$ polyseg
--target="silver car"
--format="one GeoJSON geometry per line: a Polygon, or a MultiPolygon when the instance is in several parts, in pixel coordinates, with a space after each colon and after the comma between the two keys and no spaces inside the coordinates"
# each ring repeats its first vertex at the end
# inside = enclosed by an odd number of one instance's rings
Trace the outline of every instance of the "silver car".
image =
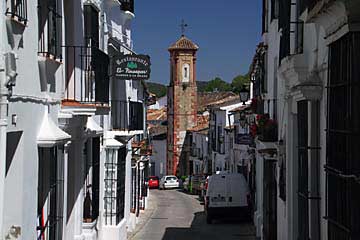
{"type": "Polygon", "coordinates": [[[175,188],[179,188],[179,181],[177,177],[173,175],[165,175],[167,176],[163,176],[160,181],[159,188],[162,189],[175,188]]]}

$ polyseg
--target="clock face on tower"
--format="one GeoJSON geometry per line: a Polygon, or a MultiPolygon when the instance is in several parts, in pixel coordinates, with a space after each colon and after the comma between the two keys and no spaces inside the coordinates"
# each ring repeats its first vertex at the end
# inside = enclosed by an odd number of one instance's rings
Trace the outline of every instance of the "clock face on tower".
{"type": "Polygon", "coordinates": [[[182,69],[182,82],[189,82],[190,80],[190,65],[186,63],[187,64],[183,64],[182,69]]]}

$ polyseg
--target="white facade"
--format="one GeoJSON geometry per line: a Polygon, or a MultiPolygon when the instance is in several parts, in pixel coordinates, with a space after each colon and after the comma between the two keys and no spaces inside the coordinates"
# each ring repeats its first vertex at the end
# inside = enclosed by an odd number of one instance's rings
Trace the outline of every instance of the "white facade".
{"type": "MultiPolygon", "coordinates": [[[[343,59],[347,59],[346,67],[354,66],[358,58],[359,49],[350,46],[358,46],[358,22],[354,20],[360,17],[360,4],[356,1],[312,1],[305,3],[294,0],[286,4],[275,1],[265,1],[263,18],[263,51],[258,57],[264,59],[253,72],[262,84],[259,95],[264,103],[263,111],[278,122],[278,141],[268,142],[256,140],[257,207],[254,218],[257,229],[257,236],[266,239],[340,239],[357,238],[356,232],[359,227],[349,224],[357,217],[358,207],[348,204],[344,206],[340,203],[356,198],[354,193],[339,183],[352,174],[348,173],[343,176],[335,173],[334,169],[345,168],[347,163],[343,162],[332,169],[336,164],[331,150],[335,147],[337,152],[352,148],[352,142],[344,143],[344,146],[332,145],[340,139],[340,135],[329,135],[336,127],[326,124],[339,121],[340,126],[345,119],[337,120],[332,113],[347,107],[342,98],[348,97],[346,93],[336,100],[338,109],[334,109],[334,100],[330,100],[339,88],[331,81],[354,81],[354,73],[344,76],[346,70],[340,71],[337,62],[342,63],[343,59]],[[277,196],[275,208],[266,209],[266,202],[275,200],[266,198],[265,182],[267,177],[274,180],[277,185],[272,194],[277,196]],[[265,212],[271,212],[274,221],[267,220],[265,212]],[[258,74],[260,68],[265,72],[263,80],[258,74]],[[349,211],[349,214],[337,214],[349,211]],[[338,51],[340,45],[342,50],[338,51]]],[[[349,157],[347,162],[355,161],[349,157]]],[[[356,172],[353,167],[349,172],[356,172]]]]}
{"type": "MultiPolygon", "coordinates": [[[[131,11],[126,11],[119,1],[69,1],[53,0],[39,4],[35,1],[22,1],[19,6],[24,7],[23,13],[10,8],[10,1],[5,2],[10,12],[0,18],[0,26],[3,31],[1,43],[1,56],[6,53],[7,68],[5,74],[13,77],[12,70],[17,74],[16,78],[9,78],[8,90],[1,88],[0,97],[6,94],[8,101],[8,112],[1,124],[1,132],[0,141],[6,150],[0,149],[1,156],[0,205],[0,238],[19,239],[36,239],[40,236],[61,239],[126,239],[127,232],[132,230],[136,221],[135,214],[130,214],[132,186],[132,141],[139,141],[144,138],[146,108],[145,103],[146,94],[142,82],[127,80],[119,83],[108,78],[109,55],[117,51],[128,53],[132,51],[131,28],[131,20],[135,17],[131,11]],[[115,129],[113,118],[123,117],[128,123],[132,121],[126,108],[114,113],[111,100],[125,100],[127,105],[135,103],[141,108],[143,122],[132,131],[115,129]],[[123,202],[123,207],[112,205],[111,210],[107,207],[110,202],[117,204],[123,202]],[[117,183],[125,185],[120,192],[116,192],[117,183]],[[15,65],[11,64],[12,56],[16,57],[15,65]],[[109,90],[97,80],[109,85],[109,90]],[[112,190],[107,186],[111,181],[112,190]],[[113,198],[107,198],[110,192],[113,198]],[[96,62],[99,58],[105,61],[96,62]],[[115,201],[119,197],[124,200],[115,201]]],[[[0,117],[4,116],[4,108],[0,108],[0,117]]],[[[0,3],[0,11],[5,12],[3,3],[0,3]]],[[[140,160],[146,162],[146,157],[141,156],[140,160]]],[[[143,172],[146,164],[140,164],[143,172]]],[[[142,197],[141,201],[145,202],[146,198],[142,197]]],[[[0,62],[0,70],[4,66],[0,62]]],[[[0,81],[5,78],[1,74],[0,81]]]]}
{"type": "Polygon", "coordinates": [[[154,169],[152,174],[159,177],[160,178],[165,175],[166,175],[166,135],[164,139],[153,139],[152,142],[153,151],[152,152],[152,156],[150,157],[151,161],[151,169],[154,169]]]}
{"type": "Polygon", "coordinates": [[[192,143],[190,159],[193,165],[192,164],[192,169],[193,169],[192,173],[196,175],[200,175],[204,174],[208,172],[208,128],[204,128],[206,129],[201,129],[197,131],[193,131],[191,132],[192,136],[192,143]]]}
{"type": "Polygon", "coordinates": [[[149,109],[162,109],[162,108],[167,106],[167,95],[166,95],[162,97],[161,97],[158,99],[157,99],[156,103],[150,106],[149,105],[149,109]]]}

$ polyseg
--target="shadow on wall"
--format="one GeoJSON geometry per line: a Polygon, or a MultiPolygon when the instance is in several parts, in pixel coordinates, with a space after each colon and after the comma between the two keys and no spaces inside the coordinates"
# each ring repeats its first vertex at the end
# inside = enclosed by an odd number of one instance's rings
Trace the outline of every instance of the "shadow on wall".
{"type": "Polygon", "coordinates": [[[206,218],[204,212],[198,212],[193,215],[195,215],[190,228],[166,228],[164,235],[162,240],[201,240],[205,239],[210,240],[250,240],[256,240],[254,227],[249,223],[238,220],[230,219],[222,219],[221,222],[216,222],[213,224],[206,224],[206,218]]]}

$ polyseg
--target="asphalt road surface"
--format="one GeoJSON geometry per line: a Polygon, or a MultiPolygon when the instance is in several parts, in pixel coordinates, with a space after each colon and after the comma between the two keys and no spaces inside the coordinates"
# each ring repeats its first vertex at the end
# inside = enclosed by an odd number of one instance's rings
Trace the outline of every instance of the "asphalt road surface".
{"type": "Polygon", "coordinates": [[[214,220],[212,224],[207,224],[201,203],[197,198],[197,196],[184,193],[179,190],[151,190],[151,194],[154,196],[154,200],[157,204],[157,208],[155,209],[148,222],[133,236],[131,240],[216,240],[236,240],[255,240],[255,231],[252,223],[231,219],[214,220]]]}

